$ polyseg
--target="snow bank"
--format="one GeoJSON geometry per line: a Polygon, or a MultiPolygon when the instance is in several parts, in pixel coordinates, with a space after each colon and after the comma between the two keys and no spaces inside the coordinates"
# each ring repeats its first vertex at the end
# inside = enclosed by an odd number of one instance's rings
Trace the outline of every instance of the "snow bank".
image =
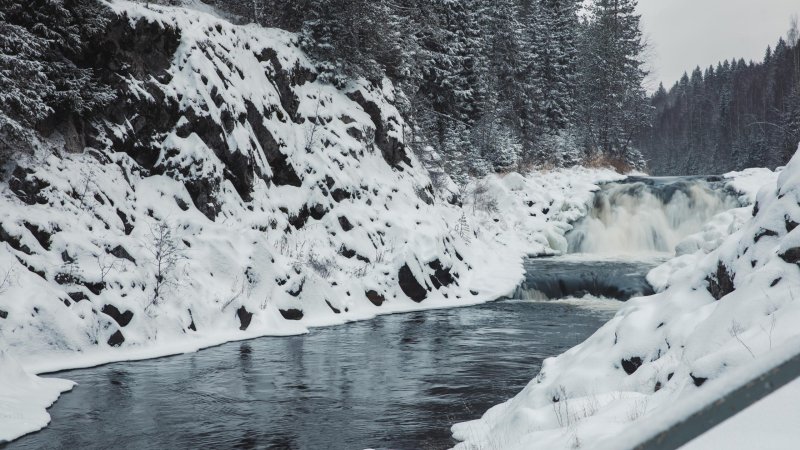
{"type": "Polygon", "coordinates": [[[728,175],[731,186],[756,205],[724,213],[713,219],[706,229],[679,245],[681,255],[651,273],[649,278],[661,292],[653,296],[630,300],[612,320],[585,342],[559,356],[546,360],[540,373],[516,397],[490,409],[478,420],[454,425],[453,434],[461,442],[456,448],[548,449],[584,447],[629,448],[648,434],[641,430],[658,430],[737,384],[748,373],[763,370],[758,361],[769,361],[775,353],[796,352],[800,304],[795,300],[800,294],[800,230],[795,230],[800,216],[800,153],[784,170],[774,175],[760,170],[728,175]]]}
{"type": "Polygon", "coordinates": [[[50,415],[44,410],[54,403],[62,392],[72,389],[74,382],[52,378],[45,379],[30,375],[4,350],[0,348],[0,443],[13,440],[26,433],[44,428],[50,421],[50,415]]]}
{"type": "MultiPolygon", "coordinates": [[[[79,154],[42,152],[34,162],[18,167],[0,192],[0,340],[30,374],[187,352],[234,340],[303,333],[310,327],[340,324],[388,313],[472,305],[510,294],[523,278],[522,257],[529,254],[553,254],[566,248],[564,237],[569,222],[583,214],[597,182],[620,177],[609,171],[574,169],[555,172],[488,177],[462,190],[463,207],[438,198],[424,169],[405,142],[406,125],[394,105],[392,84],[355,80],[339,88],[318,80],[314,67],[290,33],[253,26],[237,26],[203,11],[117,1],[109,3],[118,16],[98,58],[99,71],[118,80],[123,100],[110,107],[107,116],[91,125],[88,150],[79,154]]],[[[0,379],[19,396],[0,396],[0,412],[39,419],[4,423],[10,438],[43,427],[47,417],[44,409],[67,384],[54,381],[35,381],[42,396],[24,394],[33,379],[13,365],[14,378],[0,379]],[[16,401],[30,398],[23,411],[16,401]]]]}

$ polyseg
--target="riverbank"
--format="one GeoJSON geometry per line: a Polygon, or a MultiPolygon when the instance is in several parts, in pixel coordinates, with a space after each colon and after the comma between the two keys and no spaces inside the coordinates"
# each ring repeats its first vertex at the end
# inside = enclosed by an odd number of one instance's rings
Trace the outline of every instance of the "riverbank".
{"type": "MultiPolygon", "coordinates": [[[[64,345],[47,338],[45,330],[60,327],[60,333],[76,334],[80,328],[70,330],[68,324],[50,314],[35,314],[20,322],[25,310],[45,301],[29,297],[29,292],[36,292],[40,299],[50,293],[61,296],[32,272],[17,271],[14,283],[0,297],[2,308],[10,313],[0,332],[7,350],[6,365],[20,365],[29,374],[39,374],[123,361],[148,359],[191,352],[229,342],[268,336],[282,336],[307,333],[310,328],[335,325],[374,318],[378,315],[475,305],[512,294],[523,278],[522,258],[527,255],[555,254],[566,249],[564,234],[569,228],[569,222],[583,215],[598,183],[621,178],[611,171],[575,168],[543,173],[533,173],[525,177],[515,174],[492,176],[475,182],[469,189],[482,191],[481,196],[468,196],[462,208],[456,210],[451,206],[440,207],[446,216],[454,216],[454,211],[461,211],[469,228],[469,245],[459,244],[459,253],[473,267],[461,275],[458,288],[468,295],[432,291],[422,303],[401,298],[385,302],[379,307],[369,302],[350,302],[336,313],[329,308],[304,308],[305,315],[299,320],[286,320],[274,309],[274,318],[252,322],[246,330],[220,323],[201,322],[204,308],[221,308],[210,297],[208,306],[203,306],[204,298],[197,293],[190,306],[199,330],[148,325],[144,322],[134,321],[124,328],[127,342],[119,347],[88,343],[72,350],[58,349],[64,345]],[[9,302],[16,298],[29,298],[28,303],[9,302]]],[[[45,426],[49,420],[43,411],[56,396],[52,394],[38,399],[29,395],[29,405],[38,409],[36,414],[20,412],[23,418],[13,430],[6,429],[2,439],[10,440],[45,426]]],[[[70,388],[71,382],[42,380],[27,374],[26,379],[54,393],[70,388]]],[[[100,296],[90,302],[78,302],[70,308],[92,306],[96,312],[110,302],[100,296]]],[[[12,410],[12,399],[0,397],[0,409],[12,410]]],[[[6,377],[2,380],[9,386],[20,385],[20,380],[6,377]]],[[[10,264],[13,252],[0,253],[0,259],[10,264]]],[[[185,295],[165,303],[186,303],[185,295]]],[[[303,296],[315,293],[306,285],[303,296]]],[[[339,290],[346,290],[347,285],[341,278],[339,290]]],[[[135,315],[150,316],[144,309],[135,315]]],[[[166,318],[156,316],[154,324],[166,318]]],[[[247,299],[239,299],[240,304],[248,304],[247,299]]],[[[232,319],[237,320],[235,311],[231,310],[232,319]]]]}
{"type": "Polygon", "coordinates": [[[48,447],[75,448],[111,448],[123,445],[134,448],[235,448],[239,446],[317,449],[402,448],[446,448],[453,445],[448,428],[453,422],[465,419],[523,387],[544,357],[562,352],[590,335],[614,314],[621,302],[585,299],[552,303],[506,300],[471,307],[382,316],[369,321],[315,329],[302,336],[263,339],[227,344],[198,352],[161,359],[117,364],[55,374],[75,381],[78,385],[51,408],[52,424],[42,432],[26,436],[8,446],[7,450],[48,447]],[[503,348],[502,358],[497,356],[497,348],[503,348]]]}
{"type": "Polygon", "coordinates": [[[658,294],[629,301],[614,318],[583,343],[554,358],[547,359],[538,375],[515,397],[488,410],[480,419],[455,425],[452,431],[461,442],[456,448],[540,449],[577,448],[589,444],[605,448],[628,448],[635,440],[620,441],[620,436],[636,436],[637,425],[650,426],[662,423],[662,414],[686,409],[694,399],[708,391],[721,392],[735,381],[737,373],[795,345],[800,309],[795,293],[800,287],[796,251],[800,238],[794,228],[800,217],[796,199],[800,198],[800,156],[796,155],[787,168],[773,175],[763,171],[745,171],[732,182],[753,205],[717,215],[699,232],[678,245],[679,256],[649,274],[658,294]]]}

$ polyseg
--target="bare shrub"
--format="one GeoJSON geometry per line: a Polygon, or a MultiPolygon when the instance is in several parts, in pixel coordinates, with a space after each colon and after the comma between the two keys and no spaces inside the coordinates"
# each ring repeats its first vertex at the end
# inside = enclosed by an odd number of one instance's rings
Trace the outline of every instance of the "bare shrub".
{"type": "Polygon", "coordinates": [[[312,250],[307,254],[306,265],[309,267],[322,278],[327,279],[340,269],[333,258],[325,258],[312,250]]]}
{"type": "Polygon", "coordinates": [[[729,334],[733,337],[749,352],[751,356],[755,359],[756,357],[751,348],[745,343],[741,337],[741,333],[745,331],[741,324],[735,320],[733,320],[729,329],[729,334]]]}
{"type": "Polygon", "coordinates": [[[150,228],[150,235],[145,247],[150,256],[150,263],[154,266],[155,276],[152,296],[148,306],[156,305],[161,300],[163,295],[166,290],[176,285],[178,280],[175,273],[178,264],[184,257],[182,244],[175,236],[174,230],[170,225],[165,222],[159,222],[156,226],[150,228]]]}
{"type": "Polygon", "coordinates": [[[495,213],[499,211],[497,200],[491,195],[488,182],[485,180],[479,180],[472,190],[471,195],[473,202],[473,212],[478,211],[482,211],[488,213],[495,213]]]}
{"type": "Polygon", "coordinates": [[[106,277],[113,271],[118,270],[121,264],[118,258],[112,255],[101,253],[95,257],[99,269],[100,277],[100,283],[105,284],[106,277]]]}
{"type": "Polygon", "coordinates": [[[647,398],[638,399],[633,403],[628,411],[628,418],[631,422],[635,421],[644,416],[647,411],[648,403],[647,398]]]}
{"type": "Polygon", "coordinates": [[[5,293],[10,287],[12,283],[12,278],[14,274],[13,267],[6,270],[0,271],[0,294],[5,293]]]}
{"type": "Polygon", "coordinates": [[[585,159],[583,165],[590,168],[610,168],[621,174],[625,174],[630,172],[634,169],[629,163],[622,158],[616,157],[599,152],[598,152],[585,159]]]}

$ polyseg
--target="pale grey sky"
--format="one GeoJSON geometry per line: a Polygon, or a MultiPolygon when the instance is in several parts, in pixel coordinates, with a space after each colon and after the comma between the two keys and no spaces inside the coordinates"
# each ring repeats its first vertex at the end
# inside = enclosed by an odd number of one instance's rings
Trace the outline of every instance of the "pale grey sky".
{"type": "Polygon", "coordinates": [[[653,91],[661,80],[667,89],[680,78],[684,71],[690,71],[698,65],[703,68],[722,60],[742,57],[748,61],[752,59],[757,61],[763,59],[767,45],[774,46],[780,36],[786,36],[792,14],[800,14],[800,0],[639,0],[639,11],[642,15],[642,29],[650,44],[649,64],[652,74],[647,86],[653,91]]]}

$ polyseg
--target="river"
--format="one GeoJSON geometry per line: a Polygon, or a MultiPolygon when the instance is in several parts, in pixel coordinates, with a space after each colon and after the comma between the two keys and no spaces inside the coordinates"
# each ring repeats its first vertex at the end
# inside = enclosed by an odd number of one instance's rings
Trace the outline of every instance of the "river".
{"type": "Polygon", "coordinates": [[[544,359],[561,353],[584,340],[611,318],[623,302],[602,297],[615,297],[622,300],[652,292],[644,278],[649,269],[668,258],[676,242],[697,231],[716,213],[739,205],[723,188],[721,180],[697,178],[636,179],[603,185],[588,213],[568,236],[570,250],[579,254],[527,260],[527,277],[515,297],[475,307],[383,316],[368,321],[312,330],[308,335],[232,343],[191,354],[63,372],[56,375],[79,383],[72,392],[63,395],[50,410],[52,425],[0,448],[10,449],[104,449],[120,447],[138,449],[206,448],[345,449],[381,448],[404,449],[442,449],[454,445],[449,429],[452,424],[477,418],[488,408],[517,394],[538,372],[544,359]]]}
{"type": "Polygon", "coordinates": [[[56,375],[79,383],[50,409],[52,424],[42,431],[7,444],[6,449],[164,449],[187,448],[363,449],[367,447],[401,449],[441,449],[454,445],[448,429],[453,423],[479,417],[486,409],[515,395],[538,371],[544,358],[558,354],[586,339],[615,313],[620,301],[590,299],[565,301],[504,300],[476,307],[382,316],[373,320],[320,329],[303,336],[261,339],[224,345],[191,354],[63,372],[56,375]]]}

